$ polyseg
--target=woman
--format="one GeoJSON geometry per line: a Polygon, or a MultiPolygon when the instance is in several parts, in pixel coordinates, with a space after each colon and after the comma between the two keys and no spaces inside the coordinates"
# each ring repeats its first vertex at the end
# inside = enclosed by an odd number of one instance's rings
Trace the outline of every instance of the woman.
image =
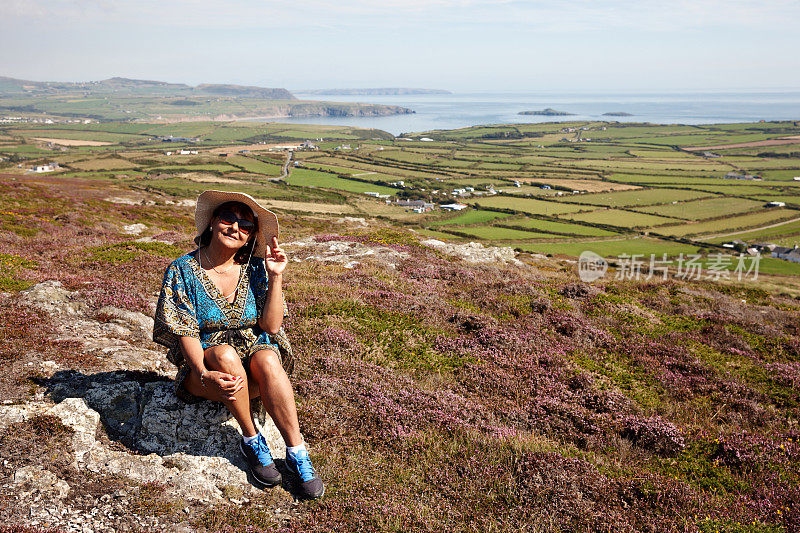
{"type": "Polygon", "coordinates": [[[300,432],[293,391],[287,375],[293,368],[291,347],[281,326],[286,310],[282,290],[282,274],[289,260],[277,241],[278,230],[277,217],[246,194],[218,191],[206,191],[198,197],[195,218],[198,249],[175,260],[166,271],[155,317],[154,341],[169,347],[168,358],[179,367],[176,379],[176,394],[185,401],[194,402],[202,398],[223,403],[241,426],[243,438],[239,445],[254,478],[268,487],[280,484],[281,476],[275,465],[265,439],[255,428],[250,407],[250,399],[260,397],[287,445],[286,465],[300,480],[301,497],[318,498],[324,494],[324,485],[314,470],[300,432]]]}

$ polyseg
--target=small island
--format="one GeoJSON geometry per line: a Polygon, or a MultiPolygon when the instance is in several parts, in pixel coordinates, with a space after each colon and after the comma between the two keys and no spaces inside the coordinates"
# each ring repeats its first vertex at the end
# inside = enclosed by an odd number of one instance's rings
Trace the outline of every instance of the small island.
{"type": "Polygon", "coordinates": [[[603,113],[602,117],[603,116],[625,117],[635,116],[634,115],[630,113],[619,111],[621,112],[611,112],[603,113]]]}
{"type": "Polygon", "coordinates": [[[517,113],[520,115],[526,115],[549,116],[566,116],[573,115],[573,113],[563,111],[559,111],[551,108],[546,108],[542,110],[530,111],[524,111],[517,113]]]}

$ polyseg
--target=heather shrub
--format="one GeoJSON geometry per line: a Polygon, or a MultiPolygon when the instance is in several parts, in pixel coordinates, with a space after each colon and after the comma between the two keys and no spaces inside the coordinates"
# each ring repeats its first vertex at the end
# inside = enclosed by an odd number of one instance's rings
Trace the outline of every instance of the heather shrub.
{"type": "Polygon", "coordinates": [[[657,454],[667,456],[674,455],[685,447],[684,440],[676,426],[658,417],[639,418],[635,416],[629,416],[622,419],[620,433],[624,438],[628,438],[638,446],[657,454]]]}

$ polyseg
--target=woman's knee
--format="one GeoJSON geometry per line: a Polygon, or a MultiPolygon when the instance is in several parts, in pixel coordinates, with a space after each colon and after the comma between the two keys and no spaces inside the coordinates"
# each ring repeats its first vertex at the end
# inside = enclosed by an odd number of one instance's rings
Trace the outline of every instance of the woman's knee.
{"type": "Polygon", "coordinates": [[[260,350],[252,356],[250,365],[253,375],[259,377],[267,378],[267,379],[284,374],[286,374],[282,366],[279,356],[272,350],[260,350]]]}
{"type": "Polygon", "coordinates": [[[207,349],[205,353],[206,364],[213,370],[221,371],[232,374],[240,375],[244,375],[245,371],[240,358],[235,349],[231,346],[226,344],[222,344],[207,349]]]}

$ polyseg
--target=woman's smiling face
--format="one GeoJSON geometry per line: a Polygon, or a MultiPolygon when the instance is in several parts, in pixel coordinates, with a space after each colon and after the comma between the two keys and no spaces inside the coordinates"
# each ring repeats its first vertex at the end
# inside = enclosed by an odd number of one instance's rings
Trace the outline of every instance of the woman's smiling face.
{"type": "Polygon", "coordinates": [[[251,228],[249,233],[242,230],[243,221],[255,222],[255,218],[249,208],[238,204],[224,205],[219,209],[219,213],[212,219],[212,227],[213,237],[221,244],[226,247],[233,248],[242,248],[252,236],[254,238],[255,228],[251,228]]]}

